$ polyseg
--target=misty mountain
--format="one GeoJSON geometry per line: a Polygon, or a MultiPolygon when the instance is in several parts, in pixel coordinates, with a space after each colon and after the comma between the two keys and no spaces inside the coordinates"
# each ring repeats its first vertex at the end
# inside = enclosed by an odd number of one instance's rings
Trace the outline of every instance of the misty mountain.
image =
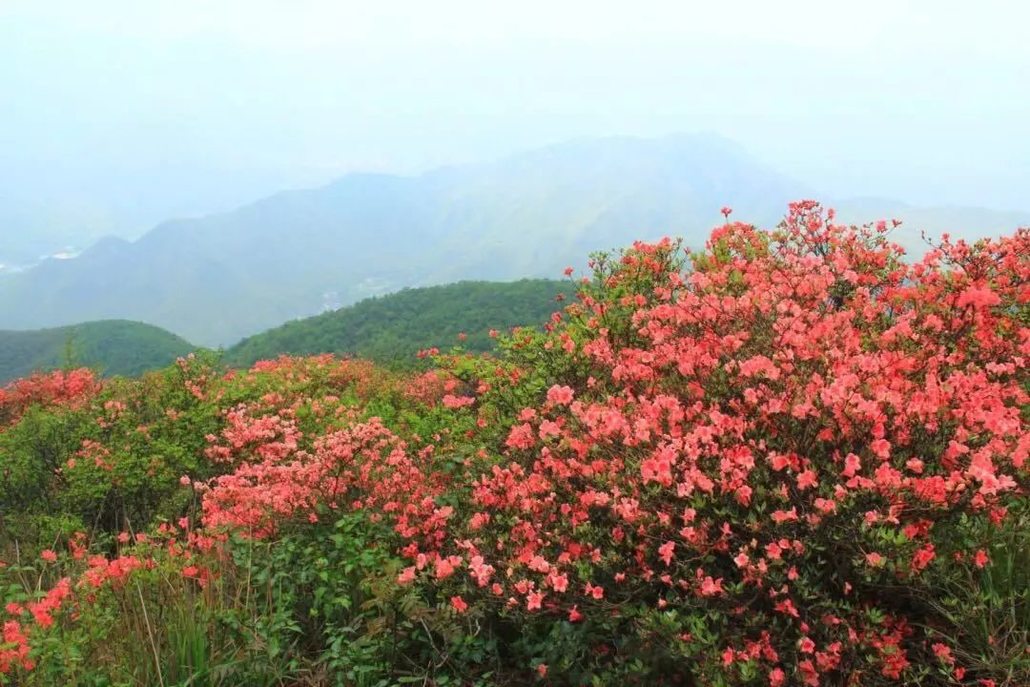
{"type": "Polygon", "coordinates": [[[228,213],[161,224],[133,243],[111,239],[99,243],[72,261],[47,261],[24,273],[0,277],[0,327],[34,328],[95,319],[126,318],[151,322],[205,345],[227,344],[282,322],[397,289],[471,279],[503,280],[534,276],[557,276],[567,264],[582,264],[589,252],[622,245],[634,239],[680,233],[697,242],[719,217],[719,206],[731,203],[741,215],[769,222],[780,216],[787,200],[807,194],[805,188],[759,164],[733,144],[712,136],[684,136],[650,140],[627,138],[583,140],[550,147],[487,164],[450,167],[413,177],[353,173],[323,188],[281,193],[228,213]]]}
{"type": "MultiPolygon", "coordinates": [[[[135,241],[103,240],[74,260],[49,260],[21,274],[0,275],[0,327],[20,329],[53,326],[88,320],[120,318],[150,322],[204,345],[226,345],[280,323],[399,289],[473,279],[499,280],[558,276],[566,265],[582,266],[590,252],[622,246],[634,240],[677,235],[698,246],[721,219],[720,206],[734,207],[734,218],[769,226],[781,218],[789,201],[818,194],[754,160],[742,148],[714,135],[692,135],[655,139],[621,138],[585,139],[540,149],[489,163],[447,167],[416,176],[352,174],[322,188],[281,193],[227,213],[163,223],[135,241]]],[[[900,206],[872,211],[860,201],[847,211],[853,215],[902,216],[913,209],[900,206]]],[[[978,224],[993,232],[996,225],[1011,229],[1010,218],[987,214],[987,219],[964,219],[966,230],[978,224]]],[[[918,233],[906,226],[900,236],[915,244],[918,233]]]]}
{"type": "Polygon", "coordinates": [[[19,203],[10,197],[10,189],[0,190],[0,275],[29,267],[50,256],[66,253],[74,254],[103,237],[105,232],[97,230],[89,212],[75,213],[62,213],[49,208],[37,208],[24,203],[19,203]]]}

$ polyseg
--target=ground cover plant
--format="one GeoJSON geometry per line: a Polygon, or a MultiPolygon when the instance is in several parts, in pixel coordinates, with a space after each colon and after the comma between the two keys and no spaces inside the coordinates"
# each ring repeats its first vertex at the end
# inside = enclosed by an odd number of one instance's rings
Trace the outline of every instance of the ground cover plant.
{"type": "Polygon", "coordinates": [[[425,351],[433,370],[406,373],[329,355],[261,361],[245,372],[226,370],[212,356],[196,355],[137,379],[100,380],[83,370],[32,376],[0,391],[0,590],[4,598],[0,682],[21,685],[913,685],[1030,685],[1030,508],[1027,500],[1030,404],[1030,230],[974,244],[944,238],[922,259],[910,262],[889,240],[890,225],[839,227],[816,203],[802,202],[771,232],[727,219],[698,252],[668,240],[595,257],[592,276],[571,278],[579,294],[543,328],[499,332],[496,354],[425,351]]]}

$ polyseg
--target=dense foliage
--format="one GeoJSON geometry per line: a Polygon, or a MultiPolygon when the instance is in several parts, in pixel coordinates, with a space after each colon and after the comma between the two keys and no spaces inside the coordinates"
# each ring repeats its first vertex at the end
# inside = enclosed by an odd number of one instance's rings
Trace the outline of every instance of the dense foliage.
{"type": "Polygon", "coordinates": [[[486,352],[494,347],[489,331],[508,332],[513,326],[542,325],[556,308],[555,299],[560,296],[564,284],[556,281],[527,279],[513,282],[462,282],[441,286],[405,290],[382,297],[367,299],[354,305],[313,317],[295,321],[243,340],[226,351],[224,359],[228,365],[244,366],[283,355],[311,355],[327,353],[365,358],[382,364],[409,365],[415,361],[418,351],[433,348],[446,349],[460,341],[463,348],[471,352],[486,352]]]}
{"type": "Polygon", "coordinates": [[[144,372],[165,367],[196,348],[188,342],[160,328],[138,322],[113,320],[86,323],[72,326],[38,330],[16,331],[0,331],[0,384],[37,372],[72,366],[84,366],[99,370],[107,375],[138,375],[144,372]]]}
{"type": "Polygon", "coordinates": [[[501,335],[496,355],[440,354],[432,372],[402,373],[328,355],[259,362],[246,372],[225,371],[200,355],[139,379],[99,383],[85,372],[32,377],[0,393],[0,458],[4,615],[0,673],[18,685],[516,685],[1007,685],[1030,684],[1030,466],[1030,378],[1030,231],[972,245],[948,240],[911,264],[886,239],[886,227],[846,228],[808,202],[793,205],[785,224],[771,233],[727,221],[696,254],[665,240],[594,259],[594,276],[578,283],[578,297],[544,327],[501,335]]]}

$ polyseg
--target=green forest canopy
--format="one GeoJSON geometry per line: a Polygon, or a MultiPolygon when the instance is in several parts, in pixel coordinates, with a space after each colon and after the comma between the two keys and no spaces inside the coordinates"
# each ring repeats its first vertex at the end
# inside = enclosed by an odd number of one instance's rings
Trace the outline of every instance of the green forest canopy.
{"type": "Polygon", "coordinates": [[[182,338],[158,327],[138,322],[119,320],[106,320],[62,327],[23,331],[0,331],[0,384],[28,375],[36,371],[50,370],[66,366],[85,366],[93,368],[106,375],[120,375],[133,376],[149,370],[167,366],[180,356],[184,355],[197,348],[182,338]]]}
{"type": "Polygon", "coordinates": [[[289,323],[243,340],[225,352],[225,363],[236,366],[248,366],[261,359],[274,358],[282,354],[299,355],[333,353],[371,359],[378,362],[402,366],[415,363],[418,350],[434,347],[444,350],[460,343],[467,351],[487,351],[493,346],[489,330],[505,331],[515,326],[540,325],[560,307],[555,298],[563,291],[570,292],[569,282],[538,279],[525,279],[511,282],[464,281],[448,285],[404,290],[385,296],[365,300],[345,308],[289,323]],[[467,338],[459,343],[458,336],[464,332],[467,338]]]}

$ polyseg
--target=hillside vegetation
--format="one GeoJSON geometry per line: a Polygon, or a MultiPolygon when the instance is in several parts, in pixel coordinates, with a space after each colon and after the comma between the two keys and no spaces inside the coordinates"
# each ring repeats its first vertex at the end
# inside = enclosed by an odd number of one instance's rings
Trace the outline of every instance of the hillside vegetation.
{"type": "Polygon", "coordinates": [[[284,355],[310,355],[326,353],[358,357],[394,366],[412,366],[419,351],[434,348],[446,350],[457,344],[470,352],[482,352],[492,349],[495,341],[490,333],[506,332],[516,326],[543,325],[551,314],[562,307],[555,299],[570,288],[570,283],[547,280],[522,280],[508,283],[488,282],[461,282],[449,285],[405,290],[385,296],[367,299],[352,306],[289,323],[243,340],[225,352],[224,361],[231,366],[249,366],[255,362],[284,355]]]}
{"type": "Polygon", "coordinates": [[[1030,323],[1030,228],[977,244],[946,240],[927,256],[909,262],[879,228],[840,226],[814,202],[793,203],[784,225],[770,232],[729,220],[714,230],[704,250],[688,251],[675,241],[642,242],[594,263],[594,273],[547,326],[502,333],[493,352],[435,354],[431,370],[402,371],[328,354],[261,361],[246,370],[228,370],[206,352],[137,378],[99,379],[84,369],[30,376],[0,390],[0,684],[22,687],[460,687],[644,687],[1026,687],[1030,682],[1030,323]]]}
{"type": "Polygon", "coordinates": [[[38,371],[46,371],[69,366],[84,366],[96,369],[106,375],[138,375],[145,371],[165,367],[196,348],[184,339],[157,327],[139,322],[111,320],[85,323],[71,326],[29,331],[0,331],[0,383],[38,371]]]}

